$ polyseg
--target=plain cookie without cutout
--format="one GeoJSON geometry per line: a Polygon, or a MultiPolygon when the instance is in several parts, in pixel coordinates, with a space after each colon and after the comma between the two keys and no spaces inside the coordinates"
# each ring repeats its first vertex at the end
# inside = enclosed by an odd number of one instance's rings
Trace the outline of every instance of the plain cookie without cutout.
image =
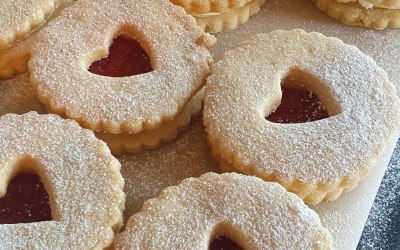
{"type": "Polygon", "coordinates": [[[386,73],[370,58],[353,46],[345,44],[337,38],[329,38],[317,33],[307,33],[301,30],[275,31],[269,34],[260,34],[225,54],[223,59],[218,62],[214,68],[214,73],[208,78],[204,108],[204,122],[213,154],[220,163],[223,171],[236,171],[260,177],[266,180],[279,182],[290,191],[296,193],[308,203],[317,204],[323,200],[334,200],[343,192],[347,192],[354,188],[370,171],[376,164],[376,160],[385,148],[388,142],[400,129],[400,103],[394,87],[389,81],[386,73]],[[279,106],[281,95],[281,81],[288,75],[297,79],[306,85],[302,87],[314,92],[325,106],[330,117],[319,121],[294,124],[277,124],[268,121],[264,118],[279,106]]]}
{"type": "Polygon", "coordinates": [[[400,9],[390,9],[376,8],[368,9],[359,4],[358,2],[340,3],[335,0],[315,0],[315,4],[317,8],[327,13],[331,17],[342,22],[343,23],[348,25],[372,28],[379,30],[387,28],[400,28],[400,9]]]}
{"type": "Polygon", "coordinates": [[[142,2],[144,1],[104,0],[97,1],[83,0],[75,3],[72,7],[67,9],[42,32],[34,48],[30,62],[31,78],[41,100],[51,111],[76,120],[84,127],[97,131],[102,131],[115,134],[123,132],[136,133],[146,129],[156,129],[162,122],[171,121],[183,108],[190,99],[204,84],[204,79],[210,72],[213,61],[208,49],[215,41],[214,37],[203,32],[196,24],[194,18],[186,14],[183,9],[174,5],[166,0],[142,2]],[[107,51],[112,39],[122,33],[138,40],[151,59],[153,72],[128,77],[114,78],[95,75],[87,70],[92,62],[107,55],[107,51]]]}
{"type": "Polygon", "coordinates": [[[254,0],[171,0],[173,4],[183,7],[186,11],[186,12],[192,15],[201,14],[219,13],[232,11],[230,10],[241,7],[254,0]]]}
{"type": "Polygon", "coordinates": [[[276,183],[267,183],[258,178],[233,173],[220,175],[213,173],[209,173],[197,178],[190,178],[183,181],[180,185],[168,188],[161,192],[158,198],[148,200],[143,206],[141,211],[130,218],[125,231],[118,235],[114,243],[115,249],[208,249],[209,245],[213,238],[221,234],[229,237],[244,249],[332,249],[332,238],[329,232],[321,226],[319,217],[314,211],[307,207],[299,197],[286,191],[283,187],[276,183]]]}
{"type": "Polygon", "coordinates": [[[105,143],[95,138],[93,132],[79,127],[76,122],[69,120],[64,120],[55,115],[39,115],[34,112],[23,115],[7,115],[0,117],[0,149],[0,195],[4,196],[7,186],[11,179],[21,171],[34,172],[38,174],[48,194],[52,213],[52,221],[16,224],[9,225],[5,224],[0,224],[0,249],[103,249],[111,244],[122,223],[122,212],[124,208],[125,196],[123,192],[124,181],[120,173],[120,164],[111,154],[105,143]]]}

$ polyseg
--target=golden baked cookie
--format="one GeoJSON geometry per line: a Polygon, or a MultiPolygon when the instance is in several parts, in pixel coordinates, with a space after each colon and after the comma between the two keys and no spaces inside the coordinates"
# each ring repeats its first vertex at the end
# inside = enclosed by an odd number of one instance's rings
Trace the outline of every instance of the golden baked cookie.
{"type": "Polygon", "coordinates": [[[29,73],[25,73],[15,76],[14,78],[7,80],[0,80],[0,116],[11,113],[19,114],[23,114],[32,111],[36,111],[40,113],[46,113],[46,110],[44,106],[39,100],[30,82],[29,73]]]}
{"type": "Polygon", "coordinates": [[[218,13],[231,11],[233,9],[237,8],[242,7],[249,2],[253,0],[170,0],[174,4],[182,7],[190,14],[199,14],[218,13]]]}
{"type": "Polygon", "coordinates": [[[0,166],[1,171],[0,186],[0,197],[5,195],[9,181],[20,172],[37,172],[49,196],[51,209],[52,221],[15,224],[11,225],[5,224],[0,225],[0,249],[104,249],[110,245],[121,226],[125,197],[123,191],[124,182],[120,173],[120,164],[110,153],[104,142],[96,139],[92,131],[80,128],[76,122],[69,120],[64,120],[55,115],[38,115],[35,111],[24,115],[5,115],[0,118],[0,166]]]}
{"type": "Polygon", "coordinates": [[[265,180],[278,182],[290,191],[296,193],[308,203],[317,204],[323,200],[334,200],[343,192],[347,192],[354,188],[371,170],[377,163],[377,158],[384,150],[388,142],[400,129],[400,103],[394,87],[389,81],[386,73],[369,57],[353,46],[345,44],[337,38],[329,38],[317,33],[307,33],[301,30],[275,31],[269,34],[260,34],[245,42],[237,48],[226,53],[214,68],[214,72],[208,79],[204,107],[204,122],[213,154],[220,163],[224,171],[236,171],[260,177],[265,180]],[[310,90],[316,94],[325,107],[329,117],[322,120],[293,124],[272,123],[265,118],[279,106],[282,94],[281,81],[289,76],[303,84],[297,87],[310,90]]]}
{"type": "Polygon", "coordinates": [[[114,243],[115,249],[208,249],[210,242],[216,237],[224,235],[230,238],[244,249],[332,249],[332,238],[329,232],[321,226],[319,217],[315,212],[306,206],[300,198],[293,194],[285,191],[283,187],[276,183],[265,182],[258,178],[236,174],[221,174],[209,173],[197,178],[190,178],[183,181],[180,185],[168,188],[161,192],[158,198],[148,200],[143,206],[141,211],[130,218],[127,224],[125,231],[118,235],[114,243]]]}
{"type": "Polygon", "coordinates": [[[315,4],[317,8],[327,13],[331,17],[340,21],[345,24],[353,26],[358,26],[372,28],[379,30],[387,28],[400,28],[400,9],[369,8],[366,8],[359,3],[358,2],[340,3],[335,0],[315,0],[315,4]]]}
{"type": "MultiPolygon", "coordinates": [[[[27,33],[25,37],[18,40],[6,47],[0,48],[0,78],[9,78],[13,77],[16,73],[22,73],[28,70],[28,63],[30,56],[32,44],[34,43],[36,36],[40,29],[46,26],[46,22],[50,21],[57,16],[66,7],[70,5],[75,1],[72,0],[60,0],[55,2],[54,9],[41,23],[36,25],[36,28],[27,33]]],[[[11,3],[22,3],[19,1],[14,1],[4,0],[4,2],[11,3]]],[[[5,10],[1,9],[0,12],[5,10]]]]}
{"type": "Polygon", "coordinates": [[[337,2],[342,3],[355,2],[359,2],[360,4],[361,5],[366,8],[375,8],[373,7],[388,9],[400,9],[400,1],[398,0],[336,0],[337,2]]]}
{"type": "Polygon", "coordinates": [[[35,45],[30,63],[31,78],[41,100],[51,111],[76,120],[84,127],[97,131],[102,131],[115,134],[123,132],[137,133],[143,130],[156,128],[166,121],[171,121],[198,90],[204,85],[204,79],[210,72],[213,60],[208,49],[215,41],[214,37],[205,33],[196,25],[195,20],[182,9],[165,0],[145,2],[141,1],[107,0],[95,1],[83,0],[75,3],[73,7],[67,9],[41,33],[40,37],[35,45]],[[114,37],[123,34],[138,41],[150,57],[153,72],[125,77],[107,77],[90,73],[88,69],[92,62],[107,55],[108,49],[114,37]]]}
{"type": "Polygon", "coordinates": [[[185,132],[174,141],[155,149],[136,154],[126,154],[118,155],[117,158],[121,163],[121,173],[125,180],[125,185],[124,190],[126,194],[126,208],[124,211],[124,221],[126,221],[134,214],[139,212],[144,202],[149,199],[157,196],[161,191],[169,186],[177,185],[186,178],[193,177],[198,177],[208,172],[218,172],[218,164],[212,159],[209,147],[206,140],[202,119],[198,119],[190,125],[189,130],[185,132]]]}
{"type": "Polygon", "coordinates": [[[196,18],[196,23],[206,31],[211,33],[215,33],[220,32],[226,30],[231,30],[235,29],[238,25],[246,23],[250,17],[256,14],[260,11],[260,7],[265,4],[265,0],[253,0],[243,5],[245,6],[238,7],[226,12],[215,13],[211,13],[199,14],[195,13],[191,14],[196,18]]]}
{"type": "Polygon", "coordinates": [[[213,33],[221,32],[221,31],[234,29],[239,25],[247,22],[250,16],[254,15],[259,12],[260,8],[265,2],[265,0],[192,0],[171,0],[171,2],[184,8],[188,14],[194,16],[198,25],[208,32],[213,33]]]}
{"type": "Polygon", "coordinates": [[[189,102],[177,116],[172,121],[164,123],[159,127],[154,129],[144,130],[138,133],[134,134],[123,133],[117,134],[105,133],[97,132],[96,136],[107,143],[113,154],[118,154],[125,152],[136,153],[145,149],[149,149],[158,147],[163,143],[169,142],[175,139],[178,135],[180,133],[186,130],[189,126],[192,117],[198,115],[202,109],[202,104],[204,96],[204,90],[200,90],[189,102]]]}
{"type": "Polygon", "coordinates": [[[18,1],[0,0],[0,49],[4,49],[8,48],[14,44],[14,42],[26,36],[45,21],[46,17],[50,15],[55,9],[55,0],[24,0],[18,1]]]}

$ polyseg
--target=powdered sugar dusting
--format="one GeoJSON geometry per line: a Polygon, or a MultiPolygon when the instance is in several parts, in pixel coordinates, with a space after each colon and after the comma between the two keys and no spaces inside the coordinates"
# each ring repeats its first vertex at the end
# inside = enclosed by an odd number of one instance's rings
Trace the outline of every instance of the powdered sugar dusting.
{"type": "Polygon", "coordinates": [[[4,224],[0,225],[0,249],[20,248],[29,249],[64,249],[69,248],[76,249],[103,248],[110,245],[114,237],[114,230],[118,230],[122,221],[122,211],[124,206],[123,179],[119,172],[120,164],[110,153],[104,142],[96,139],[92,131],[81,129],[76,122],[69,120],[64,120],[55,115],[38,115],[35,111],[21,116],[15,115],[5,115],[0,118],[0,167],[1,173],[0,192],[5,193],[9,179],[17,172],[29,167],[39,174],[49,196],[53,221],[8,225],[4,224]]]}
{"type": "Polygon", "coordinates": [[[214,42],[213,38],[197,27],[193,18],[185,13],[183,9],[172,4],[168,0],[156,1],[143,1],[107,0],[95,1],[83,0],[75,3],[72,7],[67,9],[47,27],[43,29],[34,49],[30,63],[31,75],[41,100],[55,112],[77,120],[82,126],[98,131],[103,130],[110,133],[118,133],[123,132],[136,133],[144,129],[156,128],[164,120],[172,120],[176,115],[204,83],[204,78],[208,75],[213,60],[208,49],[214,42]],[[86,70],[92,62],[106,55],[110,42],[120,32],[132,36],[140,43],[150,57],[154,71],[144,74],[129,77],[113,78],[92,74],[86,70]]]}

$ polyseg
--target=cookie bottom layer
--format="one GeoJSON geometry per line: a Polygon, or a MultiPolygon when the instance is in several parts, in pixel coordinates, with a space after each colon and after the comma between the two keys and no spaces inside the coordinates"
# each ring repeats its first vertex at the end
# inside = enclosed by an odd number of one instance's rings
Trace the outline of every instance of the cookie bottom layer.
{"type": "Polygon", "coordinates": [[[389,9],[377,8],[367,9],[362,6],[357,2],[345,3],[340,3],[334,0],[315,0],[315,4],[317,8],[327,13],[331,17],[338,20],[347,25],[365,27],[380,30],[387,28],[400,28],[400,10],[394,9],[389,9]]]}
{"type": "Polygon", "coordinates": [[[177,116],[174,120],[162,124],[159,128],[153,129],[145,130],[135,134],[122,133],[118,134],[104,133],[96,133],[96,136],[100,139],[106,142],[113,154],[120,154],[124,152],[136,153],[146,149],[151,149],[159,147],[162,144],[172,141],[181,133],[187,130],[193,117],[198,115],[202,108],[202,103],[204,96],[204,90],[197,93],[177,116]]]}
{"type": "Polygon", "coordinates": [[[235,29],[238,25],[246,23],[250,17],[256,14],[260,11],[260,7],[265,3],[265,0],[254,0],[241,7],[235,8],[228,12],[220,13],[213,13],[201,15],[196,14],[192,14],[195,18],[198,25],[203,28],[206,32],[215,33],[223,31],[235,29]]]}

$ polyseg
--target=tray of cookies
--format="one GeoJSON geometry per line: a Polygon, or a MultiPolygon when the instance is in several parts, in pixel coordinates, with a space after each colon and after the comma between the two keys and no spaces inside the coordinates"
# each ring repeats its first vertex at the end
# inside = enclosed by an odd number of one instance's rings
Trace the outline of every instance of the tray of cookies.
{"type": "Polygon", "coordinates": [[[397,228],[381,221],[395,221],[391,210],[397,200],[399,151],[395,149],[400,133],[400,45],[400,22],[397,1],[356,0],[191,0],[130,1],[122,0],[29,0],[25,5],[15,1],[4,1],[0,14],[0,84],[0,225],[1,249],[315,249],[341,249],[396,248],[396,237],[380,238],[384,229],[376,230],[379,225],[397,228]]]}

